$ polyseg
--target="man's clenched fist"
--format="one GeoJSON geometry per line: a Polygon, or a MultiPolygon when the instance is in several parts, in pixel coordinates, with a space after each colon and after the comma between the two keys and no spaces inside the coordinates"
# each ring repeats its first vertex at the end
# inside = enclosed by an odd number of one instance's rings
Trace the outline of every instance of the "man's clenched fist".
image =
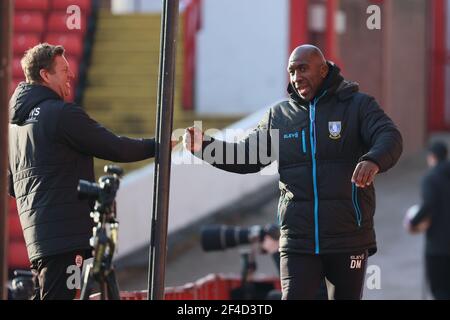
{"type": "Polygon", "coordinates": [[[356,184],[357,187],[359,187],[363,188],[372,184],[376,174],[380,171],[378,165],[373,162],[369,161],[363,161],[359,163],[358,163],[354,171],[352,178],[352,182],[356,184]]]}
{"type": "Polygon", "coordinates": [[[187,128],[184,135],[183,136],[183,144],[186,149],[187,150],[193,153],[194,153],[198,152],[202,150],[203,136],[203,132],[199,129],[195,127],[190,127],[188,128],[187,128]]]}

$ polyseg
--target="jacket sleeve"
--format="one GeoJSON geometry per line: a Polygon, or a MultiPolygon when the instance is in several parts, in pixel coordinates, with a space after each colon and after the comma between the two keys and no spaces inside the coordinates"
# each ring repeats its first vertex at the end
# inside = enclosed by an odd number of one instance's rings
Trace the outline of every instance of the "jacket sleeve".
{"type": "Polygon", "coordinates": [[[57,128],[57,136],[62,142],[67,144],[80,153],[90,155],[102,159],[117,162],[132,162],[154,157],[155,153],[155,139],[134,139],[115,135],[91,118],[88,115],[81,107],[73,104],[66,104],[61,111],[57,128]]]}
{"type": "Polygon", "coordinates": [[[439,193],[437,191],[439,190],[436,185],[433,181],[431,176],[428,176],[423,179],[421,188],[422,196],[422,203],[418,212],[410,222],[414,226],[415,226],[422,222],[426,217],[431,217],[432,213],[436,211],[434,207],[439,201],[437,198],[439,193]]]}
{"type": "Polygon", "coordinates": [[[365,144],[369,149],[367,153],[361,157],[360,161],[368,160],[374,162],[379,166],[380,172],[385,172],[395,165],[399,158],[402,152],[402,137],[398,129],[391,119],[390,119],[380,107],[374,98],[370,97],[367,101],[360,106],[360,111],[361,135],[365,144]]]}
{"type": "Polygon", "coordinates": [[[223,141],[206,136],[203,145],[202,151],[193,155],[202,159],[217,168],[225,171],[242,174],[253,173],[258,172],[268,165],[274,160],[272,158],[270,129],[271,109],[265,115],[256,128],[238,142],[234,143],[223,141]]]}

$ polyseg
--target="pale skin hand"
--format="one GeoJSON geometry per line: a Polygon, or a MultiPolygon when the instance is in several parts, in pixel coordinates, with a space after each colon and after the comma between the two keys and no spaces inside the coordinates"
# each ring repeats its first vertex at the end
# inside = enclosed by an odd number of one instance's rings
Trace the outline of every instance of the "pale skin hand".
{"type": "Polygon", "coordinates": [[[354,171],[351,181],[356,184],[357,187],[364,188],[367,186],[369,186],[373,183],[375,176],[379,171],[379,169],[378,165],[370,161],[363,161],[359,163],[358,163],[354,171]]]}
{"type": "Polygon", "coordinates": [[[278,251],[279,247],[279,241],[272,238],[271,236],[267,235],[264,238],[264,239],[261,246],[264,252],[271,254],[272,254],[278,251]]]}
{"type": "Polygon", "coordinates": [[[183,144],[185,149],[193,153],[198,152],[202,150],[203,136],[204,136],[203,132],[199,129],[195,127],[191,127],[187,128],[184,135],[183,136],[183,144]]]}
{"type": "Polygon", "coordinates": [[[404,227],[407,231],[408,232],[413,235],[425,232],[429,227],[431,224],[430,219],[426,219],[422,222],[415,226],[411,224],[408,220],[405,219],[404,224],[403,222],[404,227]]]}

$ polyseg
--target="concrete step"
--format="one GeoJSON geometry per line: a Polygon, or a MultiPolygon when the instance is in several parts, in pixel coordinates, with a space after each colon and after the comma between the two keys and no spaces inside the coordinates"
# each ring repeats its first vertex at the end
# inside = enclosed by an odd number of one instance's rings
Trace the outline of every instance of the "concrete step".
{"type": "Polygon", "coordinates": [[[139,86],[143,85],[150,88],[157,88],[157,76],[152,76],[151,79],[148,75],[132,76],[120,76],[110,77],[102,75],[94,77],[88,77],[87,82],[88,87],[115,87],[126,86],[124,87],[133,86],[139,86]]]}
{"type": "Polygon", "coordinates": [[[102,51],[113,52],[154,52],[158,52],[159,48],[159,44],[156,42],[149,42],[145,41],[139,42],[127,42],[126,45],[117,41],[107,41],[103,42],[100,42],[96,44],[94,51],[98,50],[102,51]]]}
{"type": "MultiPolygon", "coordinates": [[[[85,97],[98,98],[102,99],[107,98],[127,98],[131,100],[138,98],[150,98],[157,95],[157,82],[144,81],[138,86],[125,85],[121,86],[100,86],[88,87],[85,91],[85,97]]],[[[178,92],[174,93],[178,95],[178,92]]]]}
{"type": "Polygon", "coordinates": [[[127,98],[127,97],[131,100],[136,97],[137,98],[142,98],[156,96],[156,92],[153,93],[152,86],[133,86],[111,87],[105,87],[90,87],[86,89],[85,93],[84,93],[86,97],[92,97],[107,98],[122,97],[127,98]]]}
{"type": "Polygon", "coordinates": [[[104,9],[101,10],[99,10],[98,15],[99,20],[104,20],[113,18],[116,19],[121,19],[125,20],[130,19],[146,19],[149,17],[156,17],[161,15],[158,13],[131,13],[117,14],[113,14],[110,10],[104,9]]]}
{"type": "MultiPolygon", "coordinates": [[[[125,72],[116,71],[106,72],[102,72],[89,72],[89,78],[88,84],[103,86],[109,85],[113,86],[122,84],[127,80],[127,86],[132,86],[132,84],[147,84],[151,87],[157,85],[158,79],[158,75],[154,73],[146,73],[136,74],[125,72]],[[131,79],[128,83],[127,79],[131,79]]],[[[182,75],[177,74],[175,77],[176,86],[181,85],[182,81],[182,75]]]]}
{"type": "Polygon", "coordinates": [[[161,14],[134,14],[114,15],[110,13],[103,12],[99,14],[98,25],[101,29],[102,27],[114,29],[116,28],[119,29],[123,27],[134,28],[147,28],[155,26],[159,27],[161,23],[161,14]]]}
{"type": "MultiPolygon", "coordinates": [[[[110,73],[123,74],[145,74],[150,73],[157,74],[159,71],[159,65],[156,63],[153,64],[149,63],[144,63],[142,64],[130,61],[129,60],[127,64],[125,59],[121,64],[114,64],[103,62],[95,64],[90,65],[89,72],[94,74],[97,73],[105,73],[112,74],[110,73]]],[[[176,69],[181,71],[183,66],[182,61],[178,60],[175,65],[176,69]]]]}
{"type": "MultiPolygon", "coordinates": [[[[117,97],[113,99],[109,97],[107,98],[89,97],[85,97],[82,105],[86,110],[99,109],[105,110],[116,104],[122,106],[126,108],[132,106],[137,105],[141,105],[156,106],[157,102],[156,94],[153,98],[131,97],[117,97]]],[[[174,100],[174,110],[181,110],[180,96],[176,93],[174,100]]]]}
{"type": "Polygon", "coordinates": [[[122,64],[127,61],[133,61],[133,63],[140,64],[159,65],[159,52],[117,52],[113,51],[105,55],[102,50],[94,50],[94,51],[91,57],[91,65],[103,64],[109,64],[117,65],[122,64]]]}

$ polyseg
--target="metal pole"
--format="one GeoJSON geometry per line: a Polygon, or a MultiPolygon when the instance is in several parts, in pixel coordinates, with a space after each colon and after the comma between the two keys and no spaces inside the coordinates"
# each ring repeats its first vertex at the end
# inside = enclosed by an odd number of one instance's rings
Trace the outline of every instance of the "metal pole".
{"type": "Polygon", "coordinates": [[[11,57],[12,9],[13,7],[12,0],[0,1],[0,297],[3,301],[7,299],[7,284],[8,266],[7,262],[8,236],[8,221],[6,175],[8,163],[7,157],[8,153],[8,112],[9,88],[11,80],[11,57]]]}
{"type": "Polygon", "coordinates": [[[157,101],[156,148],[154,184],[153,207],[151,226],[151,234],[149,254],[148,299],[155,300],[164,300],[164,289],[165,271],[167,248],[167,235],[169,202],[170,180],[171,148],[171,137],[173,121],[174,87],[176,46],[178,20],[179,0],[163,0],[163,8],[161,22],[160,60],[159,69],[158,97],[157,101]]]}
{"type": "Polygon", "coordinates": [[[335,20],[335,16],[337,7],[336,0],[327,0],[326,7],[326,30],[325,34],[326,48],[326,54],[329,59],[335,62],[337,57],[336,48],[336,39],[335,20]]]}

